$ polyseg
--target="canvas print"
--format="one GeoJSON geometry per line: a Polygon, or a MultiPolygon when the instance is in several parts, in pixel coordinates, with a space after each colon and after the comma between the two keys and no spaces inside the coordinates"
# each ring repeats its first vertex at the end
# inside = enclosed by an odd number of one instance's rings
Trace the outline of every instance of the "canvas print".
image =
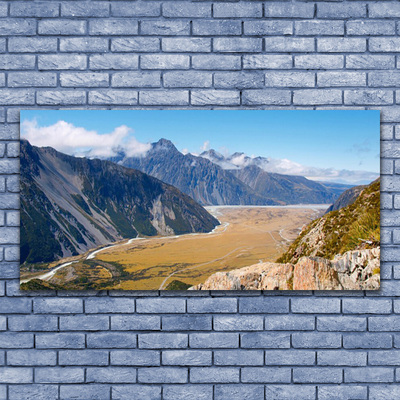
{"type": "Polygon", "coordinates": [[[21,248],[20,284],[23,290],[372,290],[380,287],[380,156],[379,147],[380,125],[379,111],[242,110],[27,110],[21,112],[21,248]]]}

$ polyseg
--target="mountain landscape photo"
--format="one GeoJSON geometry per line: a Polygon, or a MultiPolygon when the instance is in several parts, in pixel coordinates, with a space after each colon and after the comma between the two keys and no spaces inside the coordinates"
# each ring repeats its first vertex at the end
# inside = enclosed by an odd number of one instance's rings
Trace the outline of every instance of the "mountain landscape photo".
{"type": "Polygon", "coordinates": [[[380,287],[379,113],[372,111],[355,112],[257,111],[104,111],[91,110],[68,111],[21,111],[21,288],[25,290],[86,290],[91,289],[154,290],[374,290],[380,287]]]}

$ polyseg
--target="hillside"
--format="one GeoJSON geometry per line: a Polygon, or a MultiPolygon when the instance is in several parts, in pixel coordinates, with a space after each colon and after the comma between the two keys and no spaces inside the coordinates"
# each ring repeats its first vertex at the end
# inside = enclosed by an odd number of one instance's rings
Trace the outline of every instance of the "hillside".
{"type": "Polygon", "coordinates": [[[356,200],[351,204],[338,210],[332,211],[320,218],[315,220],[302,230],[299,236],[289,248],[277,261],[285,263],[289,262],[294,264],[301,256],[316,256],[331,259],[336,255],[345,253],[346,251],[377,247],[380,243],[380,178],[363,189],[359,194],[356,200]]]}
{"type": "Polygon", "coordinates": [[[126,238],[131,238],[141,235],[151,236],[160,234],[167,235],[211,231],[219,222],[191,198],[174,187],[139,171],[123,167],[108,161],[72,157],[58,152],[51,148],[38,148],[30,145],[26,140],[21,140],[21,263],[49,262],[61,258],[82,253],[94,247],[126,238]]]}
{"type": "Polygon", "coordinates": [[[332,205],[327,209],[326,213],[337,210],[352,204],[355,202],[362,190],[366,188],[366,185],[359,185],[361,186],[356,186],[349,189],[342,193],[332,205]]]}

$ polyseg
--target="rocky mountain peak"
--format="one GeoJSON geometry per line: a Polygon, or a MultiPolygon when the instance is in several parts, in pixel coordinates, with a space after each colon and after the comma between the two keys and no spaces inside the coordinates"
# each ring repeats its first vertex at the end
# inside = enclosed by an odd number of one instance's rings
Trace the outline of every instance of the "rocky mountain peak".
{"type": "Polygon", "coordinates": [[[175,146],[170,140],[163,138],[162,138],[157,142],[153,143],[153,150],[164,151],[169,151],[178,152],[177,148],[175,146]]]}

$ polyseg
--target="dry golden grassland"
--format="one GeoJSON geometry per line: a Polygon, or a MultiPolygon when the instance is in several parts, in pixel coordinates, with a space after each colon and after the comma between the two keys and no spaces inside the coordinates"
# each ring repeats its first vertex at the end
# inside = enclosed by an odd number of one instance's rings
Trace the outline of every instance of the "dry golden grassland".
{"type": "Polygon", "coordinates": [[[263,261],[274,261],[297,236],[301,227],[317,217],[322,212],[315,209],[299,208],[237,207],[210,207],[209,211],[220,220],[221,224],[212,234],[197,234],[137,240],[99,252],[96,256],[96,260],[120,264],[126,272],[130,274],[132,279],[122,281],[118,285],[108,288],[130,290],[151,290],[164,289],[172,280],[177,280],[193,285],[204,282],[208,276],[218,271],[226,271],[254,264],[263,261]]]}

